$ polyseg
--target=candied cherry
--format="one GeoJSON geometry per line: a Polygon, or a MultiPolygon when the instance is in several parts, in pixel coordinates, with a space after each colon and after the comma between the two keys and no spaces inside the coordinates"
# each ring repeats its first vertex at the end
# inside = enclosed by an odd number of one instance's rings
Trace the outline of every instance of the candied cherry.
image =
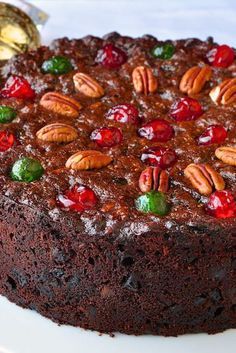
{"type": "Polygon", "coordinates": [[[40,162],[37,160],[31,158],[25,157],[23,157],[15,162],[13,166],[12,165],[11,176],[12,180],[23,182],[31,182],[40,179],[43,174],[44,170],[40,162]]]}
{"type": "Polygon", "coordinates": [[[162,170],[172,167],[176,162],[178,158],[174,150],[168,148],[157,146],[144,150],[141,156],[141,160],[147,164],[151,166],[159,166],[162,170]]]}
{"type": "Polygon", "coordinates": [[[28,81],[24,78],[20,76],[13,75],[9,77],[5,83],[4,87],[0,90],[0,95],[5,98],[11,98],[11,97],[23,99],[31,99],[35,97],[35,93],[33,89],[31,87],[28,81]]]}
{"type": "Polygon", "coordinates": [[[158,45],[154,47],[151,51],[152,56],[159,59],[166,60],[171,59],[172,55],[173,56],[175,49],[175,47],[170,43],[166,43],[162,45],[158,45]]]}
{"type": "Polygon", "coordinates": [[[117,145],[120,144],[123,138],[122,132],[118,128],[114,127],[103,127],[93,131],[91,134],[90,139],[94,141],[101,147],[112,147],[117,145]]]}
{"type": "Polygon", "coordinates": [[[169,206],[166,201],[165,195],[163,193],[156,191],[151,191],[142,195],[137,198],[135,204],[137,209],[140,211],[147,213],[153,213],[162,216],[166,215],[169,211],[169,206]]]}
{"type": "Polygon", "coordinates": [[[80,184],[74,186],[63,194],[58,195],[57,200],[58,203],[60,207],[78,212],[82,212],[86,210],[93,209],[97,202],[97,197],[92,189],[86,186],[80,184]]]}
{"type": "Polygon", "coordinates": [[[97,55],[95,59],[95,62],[100,64],[107,68],[112,69],[114,69],[118,68],[122,65],[127,61],[127,56],[125,52],[112,44],[107,44],[97,52],[97,55]]]}
{"type": "Polygon", "coordinates": [[[65,74],[73,70],[73,67],[70,61],[67,57],[61,56],[54,56],[43,62],[41,69],[42,69],[43,73],[49,73],[55,75],[65,74]]]}
{"type": "Polygon", "coordinates": [[[212,49],[207,53],[207,57],[208,61],[212,66],[217,67],[226,68],[232,64],[234,60],[235,55],[233,49],[227,45],[220,45],[212,49]]]}
{"type": "Polygon", "coordinates": [[[203,114],[203,110],[201,104],[195,99],[188,97],[184,97],[186,98],[181,98],[172,104],[171,108],[170,109],[170,116],[175,120],[179,122],[185,121],[189,121],[194,120],[201,116],[203,114]]]}
{"type": "Polygon", "coordinates": [[[107,113],[106,114],[106,118],[110,120],[113,120],[117,122],[123,123],[138,124],[140,120],[139,116],[139,112],[137,108],[134,105],[130,104],[118,104],[120,105],[116,105],[109,109],[107,113]]]}
{"type": "Polygon", "coordinates": [[[144,125],[138,130],[138,134],[142,137],[144,137],[149,140],[159,142],[166,142],[171,139],[174,135],[174,130],[172,126],[166,120],[162,119],[156,119],[149,122],[144,125]]]}
{"type": "Polygon", "coordinates": [[[0,131],[0,152],[4,152],[11,148],[14,144],[16,141],[16,137],[10,132],[6,130],[2,130],[4,131],[0,131]]]}
{"type": "Polygon", "coordinates": [[[226,190],[222,190],[224,191],[217,191],[210,195],[210,196],[206,205],[205,204],[206,211],[208,214],[214,217],[219,218],[228,218],[235,217],[236,215],[236,203],[234,198],[231,192],[226,190]]]}
{"type": "Polygon", "coordinates": [[[16,111],[11,107],[10,106],[6,106],[2,105],[1,107],[0,105],[0,123],[10,123],[16,116],[16,111]]]}
{"type": "Polygon", "coordinates": [[[208,145],[215,144],[213,143],[219,144],[224,142],[227,136],[227,130],[221,125],[210,125],[210,126],[206,128],[206,129],[197,139],[198,146],[199,145],[208,145]]]}

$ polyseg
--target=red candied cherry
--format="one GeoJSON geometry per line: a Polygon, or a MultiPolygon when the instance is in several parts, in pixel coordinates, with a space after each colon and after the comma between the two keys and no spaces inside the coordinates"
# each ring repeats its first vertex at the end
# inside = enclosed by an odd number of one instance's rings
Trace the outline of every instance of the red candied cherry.
{"type": "Polygon", "coordinates": [[[28,81],[24,78],[19,76],[13,75],[7,79],[5,85],[0,92],[1,96],[5,98],[11,98],[11,97],[23,99],[31,99],[35,97],[35,93],[33,89],[31,87],[28,81]]]}
{"type": "Polygon", "coordinates": [[[95,59],[95,62],[100,64],[107,68],[112,69],[114,69],[118,68],[122,65],[127,61],[127,56],[125,52],[112,44],[107,44],[97,52],[97,55],[95,59]]]}
{"type": "Polygon", "coordinates": [[[227,130],[221,125],[210,125],[210,126],[206,128],[206,129],[197,139],[198,146],[199,145],[208,145],[215,144],[213,143],[219,144],[224,142],[227,136],[227,130]]]}
{"type": "Polygon", "coordinates": [[[4,152],[11,148],[14,144],[16,141],[16,137],[10,132],[6,130],[2,130],[4,131],[0,131],[0,152],[4,152]]]}
{"type": "Polygon", "coordinates": [[[96,205],[97,201],[97,198],[93,190],[88,187],[79,184],[74,186],[69,190],[68,190],[63,194],[58,195],[57,200],[58,204],[63,208],[71,210],[78,212],[82,212],[86,210],[92,209],[96,205]]]}
{"type": "Polygon", "coordinates": [[[90,139],[94,141],[101,147],[112,147],[117,145],[120,144],[123,138],[122,132],[118,128],[114,127],[103,127],[93,131],[91,134],[90,139]]]}
{"type": "Polygon", "coordinates": [[[109,109],[109,110],[106,115],[106,118],[110,120],[113,120],[117,122],[134,124],[138,124],[140,120],[139,115],[138,109],[133,105],[131,104],[118,104],[120,105],[116,105],[109,109]]]}
{"type": "Polygon", "coordinates": [[[233,49],[227,45],[220,45],[212,49],[207,53],[207,57],[208,61],[212,66],[226,68],[232,64],[234,60],[235,55],[233,49]]]}
{"type": "Polygon", "coordinates": [[[157,146],[144,150],[141,156],[141,160],[147,164],[153,166],[158,166],[162,169],[166,169],[172,167],[176,162],[178,158],[174,150],[168,148],[157,146]]]}
{"type": "Polygon", "coordinates": [[[171,108],[170,109],[170,116],[175,120],[179,122],[184,121],[189,121],[194,120],[201,116],[203,114],[203,110],[200,103],[195,99],[188,97],[184,97],[186,98],[181,98],[172,104],[171,108]]]}
{"type": "Polygon", "coordinates": [[[156,119],[154,120],[149,122],[141,127],[138,131],[138,132],[141,137],[144,137],[149,140],[159,142],[166,142],[171,139],[174,135],[174,130],[172,126],[166,120],[162,119],[156,119]]]}
{"type": "Polygon", "coordinates": [[[208,214],[214,217],[219,218],[228,218],[235,217],[236,215],[236,203],[234,198],[231,192],[226,190],[222,190],[224,191],[217,191],[212,194],[211,195],[208,200],[207,204],[205,205],[206,211],[208,214]]]}

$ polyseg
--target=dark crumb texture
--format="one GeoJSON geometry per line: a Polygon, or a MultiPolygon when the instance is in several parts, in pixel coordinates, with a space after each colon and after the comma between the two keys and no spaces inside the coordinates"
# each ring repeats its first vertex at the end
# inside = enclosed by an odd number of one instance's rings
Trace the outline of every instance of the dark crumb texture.
{"type": "Polygon", "coordinates": [[[207,53],[214,45],[211,38],[205,41],[194,39],[174,41],[175,51],[173,58],[164,61],[153,58],[150,54],[151,49],[161,42],[151,36],[134,39],[113,33],[102,39],[90,36],[77,40],[60,39],[53,42],[51,48],[45,47],[14,58],[1,67],[1,81],[5,81],[11,74],[25,76],[37,94],[33,101],[0,98],[0,104],[13,106],[17,111],[17,118],[7,126],[18,138],[19,143],[6,153],[0,153],[0,293],[19,305],[34,310],[58,323],[63,323],[108,333],[117,331],[137,335],[148,333],[167,336],[201,332],[214,333],[236,327],[236,218],[216,219],[206,214],[202,205],[206,201],[184,178],[183,171],[188,164],[196,162],[209,163],[222,173],[229,191],[236,192],[235,167],[221,163],[213,154],[217,146],[197,147],[195,140],[209,124],[222,124],[228,128],[227,144],[235,145],[236,108],[232,106],[223,107],[215,105],[209,97],[209,91],[225,78],[234,77],[236,73],[235,63],[229,69],[214,69],[212,79],[198,95],[198,99],[204,108],[204,114],[194,122],[186,122],[180,125],[172,121],[168,114],[171,105],[177,98],[185,96],[179,90],[179,81],[187,69],[204,61],[207,53]],[[136,210],[134,200],[141,194],[138,184],[139,175],[145,167],[139,157],[143,150],[154,145],[152,141],[140,138],[137,134],[137,127],[119,123],[103,118],[110,107],[121,103],[131,103],[137,106],[144,122],[161,117],[170,122],[175,130],[175,137],[166,143],[157,143],[174,149],[178,155],[178,161],[174,169],[167,198],[172,210],[167,216],[159,217],[153,214],[145,214],[136,210]],[[47,111],[39,105],[40,98],[48,91],[57,91],[76,99],[83,105],[78,117],[72,121],[79,133],[79,138],[67,144],[57,144],[36,140],[36,132],[47,124],[58,122],[72,124],[71,118],[47,111]],[[64,166],[68,158],[78,150],[91,149],[101,150],[89,137],[92,131],[102,126],[120,127],[123,132],[122,144],[105,150],[114,160],[107,167],[98,170],[80,171],[65,170],[64,166]],[[80,213],[62,210],[56,202],[57,195],[77,183],[84,184],[93,189],[99,200],[96,208],[80,213]],[[12,164],[23,155],[39,160],[46,171],[40,180],[30,183],[13,182],[8,175],[12,164]],[[131,78],[134,67],[144,64],[153,68],[158,80],[158,89],[155,94],[145,96],[134,91],[131,78]],[[113,43],[126,52],[128,60],[119,69],[109,70],[94,62],[98,50],[107,43],[113,43]],[[75,91],[72,78],[77,71],[89,74],[101,84],[106,93],[102,98],[88,98],[75,91]],[[57,76],[41,72],[42,63],[53,55],[62,55],[70,58],[74,71],[57,76]]]}

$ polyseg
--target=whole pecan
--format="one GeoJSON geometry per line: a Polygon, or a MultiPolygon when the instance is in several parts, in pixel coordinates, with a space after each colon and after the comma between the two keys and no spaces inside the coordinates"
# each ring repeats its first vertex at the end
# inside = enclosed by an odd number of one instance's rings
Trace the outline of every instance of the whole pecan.
{"type": "Polygon", "coordinates": [[[41,99],[40,101],[40,105],[44,107],[46,109],[58,114],[64,115],[69,117],[76,118],[78,115],[79,110],[81,109],[81,105],[78,101],[73,98],[69,97],[57,92],[49,92],[45,94],[44,94],[41,99]]]}
{"type": "Polygon", "coordinates": [[[158,167],[152,167],[150,166],[141,172],[139,180],[139,187],[142,192],[148,192],[152,190],[157,191],[163,192],[167,192],[169,187],[169,177],[166,171],[162,170],[158,167]]]}
{"type": "Polygon", "coordinates": [[[76,129],[73,127],[69,125],[61,123],[52,123],[41,128],[36,134],[37,138],[44,141],[51,142],[70,142],[74,140],[78,137],[78,133],[76,129]]]}
{"type": "Polygon", "coordinates": [[[229,165],[236,166],[236,147],[231,147],[224,146],[217,148],[215,152],[216,157],[221,160],[225,163],[229,165]]]}
{"type": "Polygon", "coordinates": [[[67,161],[65,166],[69,169],[80,170],[99,169],[106,166],[110,163],[111,163],[112,159],[111,157],[99,151],[93,150],[86,150],[84,151],[79,151],[71,156],[67,161]]]}
{"type": "Polygon", "coordinates": [[[231,104],[236,103],[236,78],[231,78],[233,79],[227,79],[225,80],[220,84],[212,89],[209,94],[213,102],[217,104],[227,105],[231,104]]]}
{"type": "Polygon", "coordinates": [[[210,165],[206,164],[190,164],[185,168],[184,172],[185,176],[189,179],[193,186],[198,190],[200,194],[207,196],[211,194],[213,191],[213,189],[218,190],[223,190],[225,187],[225,183],[221,175],[213,169],[210,165]]]}
{"type": "Polygon", "coordinates": [[[76,73],[73,77],[74,84],[77,91],[82,93],[86,96],[94,98],[98,98],[103,96],[104,94],[104,90],[101,86],[96,80],[92,78],[88,75],[83,73],[76,73]]]}
{"type": "Polygon", "coordinates": [[[186,71],[182,78],[180,82],[180,86],[179,87],[181,91],[188,94],[188,95],[192,95],[196,94],[200,92],[207,81],[209,81],[212,75],[212,70],[209,65],[202,66],[204,67],[195,66],[186,71]]]}
{"type": "Polygon", "coordinates": [[[133,70],[132,77],[133,82],[134,86],[136,92],[140,93],[144,93],[145,95],[156,92],[158,85],[157,79],[154,75],[151,68],[144,66],[138,66],[133,70]]]}

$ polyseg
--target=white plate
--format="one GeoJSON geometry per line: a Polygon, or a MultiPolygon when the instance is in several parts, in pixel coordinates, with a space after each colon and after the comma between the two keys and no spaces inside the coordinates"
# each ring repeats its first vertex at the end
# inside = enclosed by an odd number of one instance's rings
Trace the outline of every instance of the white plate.
{"type": "MultiPolygon", "coordinates": [[[[236,46],[235,35],[236,0],[221,1],[217,0],[199,0],[195,2],[188,0],[175,1],[171,0],[131,0],[127,1],[121,0],[114,1],[94,0],[34,0],[30,1],[48,12],[51,17],[42,34],[43,43],[48,43],[54,38],[63,36],[80,37],[90,33],[98,36],[115,30],[127,35],[138,36],[147,33],[151,33],[161,39],[174,38],[198,37],[203,39],[212,34],[218,42],[236,46]]],[[[100,336],[96,333],[66,326],[59,326],[31,311],[22,309],[0,297],[0,353],[145,353],[236,353],[236,330],[230,330],[221,334],[211,336],[203,334],[197,335],[187,335],[176,338],[167,338],[151,336],[136,337],[117,334],[114,339],[106,335],[100,336]]]]}

